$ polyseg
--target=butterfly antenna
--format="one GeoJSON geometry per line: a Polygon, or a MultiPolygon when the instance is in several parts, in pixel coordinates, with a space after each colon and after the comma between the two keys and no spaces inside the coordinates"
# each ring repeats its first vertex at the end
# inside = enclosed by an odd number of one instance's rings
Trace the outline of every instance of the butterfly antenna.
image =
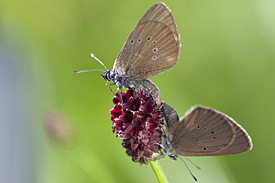
{"type": "Polygon", "coordinates": [[[76,71],[72,71],[72,73],[81,73],[86,72],[99,71],[106,72],[104,70],[98,69],[94,69],[92,70],[86,70],[76,71]]]}
{"type": "Polygon", "coordinates": [[[183,162],[191,175],[196,182],[197,180],[197,178],[196,178],[188,167],[184,160],[179,156],[178,156],[183,162]]]}
{"type": "Polygon", "coordinates": [[[200,170],[202,169],[190,160],[184,156],[181,157],[183,157],[190,162],[193,166],[199,170],[200,170]]]}
{"type": "Polygon", "coordinates": [[[91,57],[100,63],[106,70],[107,71],[108,70],[104,64],[92,53],[91,52],[91,57]]]}

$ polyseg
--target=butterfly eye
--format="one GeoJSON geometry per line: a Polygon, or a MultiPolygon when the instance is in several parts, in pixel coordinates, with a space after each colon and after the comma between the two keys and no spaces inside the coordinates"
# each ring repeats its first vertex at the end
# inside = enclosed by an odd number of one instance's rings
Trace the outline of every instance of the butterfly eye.
{"type": "Polygon", "coordinates": [[[152,50],[154,54],[155,53],[158,51],[158,48],[155,48],[152,50]]]}

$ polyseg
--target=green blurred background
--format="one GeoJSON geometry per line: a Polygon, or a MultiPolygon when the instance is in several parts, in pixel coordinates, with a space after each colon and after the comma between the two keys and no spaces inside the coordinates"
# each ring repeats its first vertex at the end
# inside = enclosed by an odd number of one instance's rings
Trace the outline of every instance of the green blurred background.
{"type": "MultiPolygon", "coordinates": [[[[107,68],[111,69],[114,61],[128,35],[146,10],[156,2],[151,0],[142,1],[78,0],[65,1],[41,0],[10,1],[1,0],[0,5],[0,114],[1,121],[0,136],[0,182],[11,183],[41,183],[108,182],[157,182],[151,167],[133,163],[121,146],[121,140],[112,133],[109,111],[112,107],[112,94],[98,72],[79,74],[72,74],[71,70],[96,69],[104,68],[90,57],[91,51],[104,62],[107,68]],[[61,136],[55,136],[54,130],[60,131],[61,136]]],[[[168,0],[164,2],[172,10],[181,38],[181,46],[180,58],[175,67],[169,71],[152,78],[161,91],[162,99],[175,108],[181,117],[188,108],[195,104],[213,107],[231,116],[247,130],[252,138],[254,147],[252,151],[237,155],[218,157],[189,158],[201,167],[201,171],[196,170],[192,165],[188,165],[200,182],[238,183],[275,182],[274,170],[275,164],[274,110],[275,78],[275,0],[239,0],[228,1],[222,0],[198,1],[168,0]]],[[[160,163],[170,182],[194,182],[183,163],[165,158],[160,163]]]]}

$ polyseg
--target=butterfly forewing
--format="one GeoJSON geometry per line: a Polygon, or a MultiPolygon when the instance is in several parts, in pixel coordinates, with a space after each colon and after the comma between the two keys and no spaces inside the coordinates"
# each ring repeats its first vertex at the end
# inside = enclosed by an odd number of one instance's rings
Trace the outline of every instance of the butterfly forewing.
{"type": "Polygon", "coordinates": [[[128,38],[120,52],[115,62],[114,67],[118,74],[122,76],[127,76],[132,78],[133,80],[138,79],[143,79],[151,77],[168,69],[172,67],[176,64],[178,57],[180,45],[178,38],[178,34],[176,30],[176,26],[174,22],[174,19],[169,9],[165,5],[161,3],[157,3],[146,12],[132,32],[130,34],[128,38]]]}
{"type": "Polygon", "coordinates": [[[222,113],[210,108],[200,107],[196,107],[182,119],[181,119],[177,125],[175,125],[168,137],[171,142],[172,146],[172,153],[180,155],[191,156],[217,156],[221,155],[234,154],[246,151],[251,149],[251,142],[249,137],[245,131],[232,119],[226,115],[222,113]]]}
{"type": "Polygon", "coordinates": [[[158,22],[164,24],[169,27],[169,29],[173,32],[176,41],[179,41],[179,34],[178,34],[176,25],[174,19],[170,10],[164,3],[159,3],[161,2],[154,4],[143,16],[138,23],[137,26],[149,21],[158,22]]]}
{"type": "Polygon", "coordinates": [[[246,131],[242,127],[231,119],[229,120],[232,120],[231,122],[233,125],[236,133],[235,138],[232,144],[231,144],[226,148],[219,152],[219,155],[235,154],[244,152],[252,149],[252,142],[250,137],[246,131]]]}

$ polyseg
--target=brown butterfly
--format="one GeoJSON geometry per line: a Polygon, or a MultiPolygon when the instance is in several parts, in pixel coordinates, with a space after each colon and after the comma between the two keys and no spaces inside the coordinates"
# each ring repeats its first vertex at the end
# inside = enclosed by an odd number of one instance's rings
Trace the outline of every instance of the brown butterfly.
{"type": "Polygon", "coordinates": [[[184,117],[179,120],[177,113],[172,107],[165,103],[162,103],[163,107],[162,109],[166,123],[166,137],[163,145],[169,157],[175,160],[178,155],[187,156],[217,156],[237,154],[248,151],[252,149],[252,142],[250,137],[246,131],[229,116],[211,108],[199,106],[193,107],[186,113],[184,117]]]}
{"type": "MultiPolygon", "coordinates": [[[[180,48],[179,37],[173,15],[167,6],[163,3],[156,3],[145,13],[130,34],[118,55],[113,67],[113,69],[104,71],[105,73],[101,76],[108,81],[113,81],[112,85],[116,84],[120,88],[135,88],[142,91],[146,94],[152,96],[158,105],[161,103],[160,94],[156,85],[147,79],[171,68],[175,65],[178,59],[179,51],[180,48]]],[[[89,70],[85,71],[73,71],[76,72],[84,72],[95,71],[93,70],[89,70]]],[[[97,59],[101,63],[101,62],[97,59]]]]}
{"type": "MultiPolygon", "coordinates": [[[[222,113],[211,108],[199,106],[193,107],[179,120],[178,115],[174,108],[163,102],[162,103],[162,112],[166,122],[166,128],[164,132],[163,147],[166,156],[167,154],[171,159],[175,160],[179,157],[183,161],[192,177],[197,181],[197,178],[192,173],[183,160],[179,155],[183,156],[217,156],[237,154],[248,151],[252,149],[252,142],[250,137],[246,131],[230,117],[222,113]]],[[[186,158],[189,161],[198,169],[200,168],[186,158]]]]}

